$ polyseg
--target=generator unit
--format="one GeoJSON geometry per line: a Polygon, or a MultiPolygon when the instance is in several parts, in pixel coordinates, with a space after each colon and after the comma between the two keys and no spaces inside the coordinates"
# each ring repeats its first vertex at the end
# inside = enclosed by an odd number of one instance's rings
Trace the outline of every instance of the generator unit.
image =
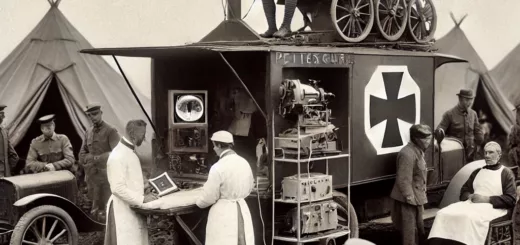
{"type": "MultiPolygon", "coordinates": [[[[301,235],[310,234],[331,230],[337,229],[338,225],[337,204],[332,200],[328,200],[322,202],[306,204],[301,206],[300,211],[301,231],[301,235]]],[[[293,234],[297,232],[297,224],[298,220],[297,213],[297,208],[294,208],[287,214],[286,219],[286,227],[291,229],[288,232],[293,234]]]]}
{"type": "Polygon", "coordinates": [[[282,199],[288,201],[297,201],[298,192],[300,189],[301,200],[299,200],[303,202],[310,201],[320,201],[325,199],[329,199],[333,197],[332,180],[332,175],[328,175],[320,173],[311,173],[309,174],[301,174],[299,183],[298,180],[297,175],[289,176],[284,178],[282,182],[282,199]],[[297,187],[301,186],[301,188],[297,187]]]}

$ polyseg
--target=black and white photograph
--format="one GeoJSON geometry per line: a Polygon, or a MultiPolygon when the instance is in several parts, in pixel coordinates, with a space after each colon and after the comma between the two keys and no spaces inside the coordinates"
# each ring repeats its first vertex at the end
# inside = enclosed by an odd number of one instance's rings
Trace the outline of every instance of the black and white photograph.
{"type": "Polygon", "coordinates": [[[516,27],[520,1],[510,0],[91,0],[1,0],[0,5],[0,211],[0,245],[432,245],[520,245],[520,73],[520,29],[516,27]]]}

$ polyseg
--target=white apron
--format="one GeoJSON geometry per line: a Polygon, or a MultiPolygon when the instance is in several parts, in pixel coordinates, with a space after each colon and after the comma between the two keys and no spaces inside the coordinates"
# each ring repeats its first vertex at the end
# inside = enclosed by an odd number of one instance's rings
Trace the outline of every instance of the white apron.
{"type": "Polygon", "coordinates": [[[124,145],[120,142],[112,151],[107,162],[107,173],[108,179],[112,193],[107,206],[107,217],[109,217],[110,204],[113,205],[114,216],[116,225],[117,244],[122,245],[142,245],[149,244],[148,239],[148,232],[145,220],[139,215],[134,212],[130,207],[131,205],[142,206],[144,199],[144,185],[141,167],[138,157],[133,150],[124,145]]]}
{"type": "Polygon", "coordinates": [[[237,205],[239,205],[244,223],[244,229],[246,245],[254,245],[254,233],[251,215],[245,199],[253,190],[254,180],[251,168],[248,162],[243,158],[234,153],[224,152],[220,160],[211,167],[208,179],[203,188],[203,193],[196,203],[200,208],[204,208],[213,205],[210,209],[206,229],[206,234],[205,245],[236,245],[238,241],[238,218],[237,205]]]}
{"type": "MultiPolygon", "coordinates": [[[[485,240],[488,233],[490,221],[508,214],[506,209],[494,209],[490,203],[473,203],[469,200],[455,203],[440,210],[437,214],[428,238],[442,238],[457,241],[469,245],[474,245],[485,244],[485,240]]],[[[502,181],[501,176],[504,166],[497,170],[481,169],[474,179],[473,186],[476,194],[488,196],[502,195],[502,181]]]]}

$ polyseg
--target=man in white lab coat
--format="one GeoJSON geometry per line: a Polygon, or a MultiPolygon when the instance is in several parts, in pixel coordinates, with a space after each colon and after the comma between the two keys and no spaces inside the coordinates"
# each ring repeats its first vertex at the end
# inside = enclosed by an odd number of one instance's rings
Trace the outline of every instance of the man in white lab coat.
{"type": "Polygon", "coordinates": [[[142,172],[140,162],[135,152],[135,147],[141,145],[144,140],[146,132],[146,123],[142,120],[130,120],[126,126],[125,135],[118,144],[112,151],[107,162],[107,174],[112,194],[108,202],[105,241],[105,245],[144,245],[149,244],[148,239],[148,231],[146,225],[146,221],[132,210],[130,206],[139,206],[143,204],[157,199],[156,195],[152,193],[144,195],[144,185],[142,172]]]}
{"type": "Polygon", "coordinates": [[[213,143],[215,152],[221,159],[211,167],[207,181],[204,186],[202,196],[197,200],[196,205],[200,208],[204,208],[213,205],[209,212],[206,233],[205,245],[254,245],[254,237],[252,220],[250,212],[245,199],[251,192],[254,186],[254,180],[251,168],[248,162],[233,151],[233,136],[228,131],[219,131],[214,133],[211,139],[213,143]]]}

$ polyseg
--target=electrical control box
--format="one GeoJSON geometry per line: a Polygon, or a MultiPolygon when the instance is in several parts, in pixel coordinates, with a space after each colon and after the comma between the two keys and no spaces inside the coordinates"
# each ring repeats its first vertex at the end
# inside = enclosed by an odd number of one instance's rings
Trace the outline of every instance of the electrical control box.
{"type": "Polygon", "coordinates": [[[282,199],[288,201],[297,201],[298,191],[300,191],[301,198],[300,200],[301,202],[310,201],[318,201],[326,199],[329,199],[333,197],[332,180],[332,175],[327,175],[320,173],[311,173],[309,174],[301,174],[299,183],[296,175],[285,177],[282,182],[282,199]],[[297,187],[301,186],[301,188],[297,187]]]}
{"type": "MultiPolygon", "coordinates": [[[[302,235],[315,233],[330,230],[337,229],[338,225],[337,204],[332,200],[328,200],[326,201],[304,205],[301,206],[300,218],[301,222],[301,233],[302,235]]],[[[286,225],[290,225],[290,233],[296,233],[297,229],[297,225],[298,219],[297,214],[297,210],[298,209],[294,208],[287,214],[286,225]]]]}

